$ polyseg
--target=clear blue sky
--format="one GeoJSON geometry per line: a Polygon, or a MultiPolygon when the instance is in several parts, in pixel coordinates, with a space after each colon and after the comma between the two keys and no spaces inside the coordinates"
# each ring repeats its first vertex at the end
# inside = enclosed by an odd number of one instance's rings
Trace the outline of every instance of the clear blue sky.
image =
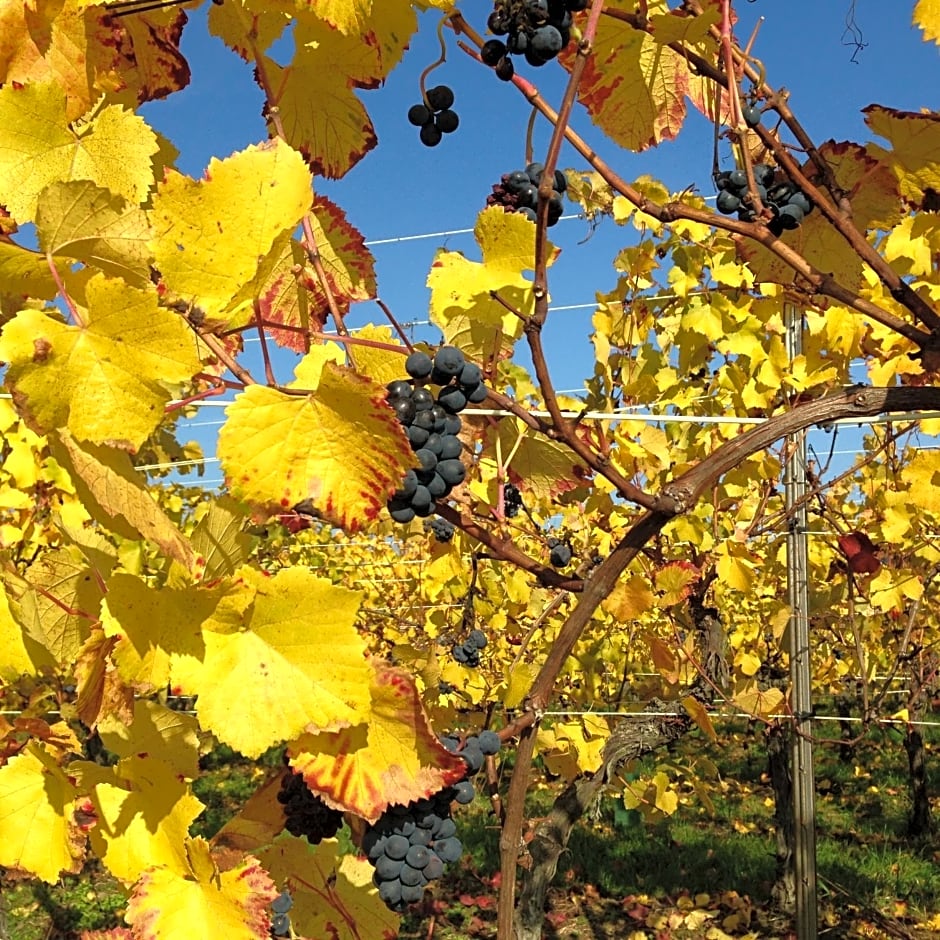
{"type": "MultiPolygon", "coordinates": [[[[380,143],[342,181],[315,181],[316,187],[341,205],[368,241],[471,228],[492,186],[503,173],[524,165],[525,128],[530,109],[518,92],[457,49],[448,30],[448,61],[433,73],[433,80],[452,85],[462,126],[434,149],[424,148],[405,116],[409,106],[419,100],[418,75],[438,54],[437,15],[427,14],[404,60],[379,90],[359,92],[374,121],[380,143]]],[[[814,139],[869,139],[859,110],[873,102],[908,110],[937,107],[938,47],[924,43],[911,23],[913,0],[883,4],[868,0],[759,0],[737,3],[739,39],[747,38],[759,16],[765,17],[753,53],[765,63],[769,84],[789,89],[791,105],[814,139]],[[867,46],[859,51],[850,44],[845,25],[852,14],[867,46]]],[[[207,4],[191,13],[182,44],[194,74],[189,89],[144,107],[143,115],[181,149],[180,170],[199,177],[212,156],[224,157],[266,137],[260,113],[262,98],[247,66],[206,31],[207,4]]],[[[586,222],[574,220],[559,223],[550,234],[564,252],[552,271],[551,289],[553,306],[592,304],[596,292],[613,287],[612,258],[631,239],[631,231],[606,222],[591,236],[586,222]]],[[[608,147],[578,106],[572,123],[626,179],[646,173],[663,180],[674,191],[693,184],[710,194],[712,126],[693,112],[678,140],[637,156],[608,147]]],[[[380,294],[401,321],[427,320],[428,292],[424,283],[435,251],[442,246],[479,258],[471,234],[374,245],[380,294]]],[[[559,388],[577,387],[591,371],[590,308],[550,315],[546,346],[559,388]]],[[[566,76],[556,64],[535,70],[522,66],[549,101],[558,104],[566,76]]],[[[467,19],[483,33],[490,4],[483,0],[463,4],[467,19]]],[[[351,324],[383,321],[375,304],[354,307],[351,324]]],[[[535,135],[536,159],[545,153],[550,129],[542,122],[535,135]]],[[[582,166],[573,151],[565,149],[560,164],[569,167],[582,166]]],[[[415,339],[438,340],[434,329],[418,328],[415,339]]],[[[200,433],[207,455],[214,451],[207,430],[200,433]]]]}

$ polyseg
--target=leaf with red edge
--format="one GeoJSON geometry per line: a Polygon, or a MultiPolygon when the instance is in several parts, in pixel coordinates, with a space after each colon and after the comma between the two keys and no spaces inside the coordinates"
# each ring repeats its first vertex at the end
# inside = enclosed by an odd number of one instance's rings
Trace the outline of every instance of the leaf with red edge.
{"type": "MultiPolygon", "coordinates": [[[[638,152],[676,137],[686,117],[690,74],[687,62],[671,49],[662,45],[648,34],[619,19],[602,16],[593,47],[593,55],[589,56],[578,91],[578,98],[588,111],[592,121],[617,143],[630,150],[638,152]]],[[[558,57],[561,64],[570,71],[576,58],[574,46],[558,57]]],[[[633,12],[634,4],[629,3],[629,11],[633,12]]]]}
{"type": "Polygon", "coordinates": [[[514,453],[510,466],[510,473],[513,478],[524,482],[525,490],[540,499],[552,500],[563,494],[583,485],[586,467],[575,458],[569,448],[559,443],[538,435],[528,433],[522,421],[517,418],[500,421],[498,428],[503,454],[514,453]],[[520,434],[522,439],[515,448],[520,434]]]}
{"type": "Polygon", "coordinates": [[[165,868],[152,868],[141,877],[131,897],[125,918],[132,926],[136,940],[163,940],[170,937],[223,937],[227,940],[254,940],[267,935],[270,928],[269,904],[280,893],[256,859],[248,856],[236,867],[220,872],[211,858],[208,842],[196,838],[186,844],[190,871],[185,876],[165,868]]]}
{"type": "MultiPolygon", "coordinates": [[[[310,499],[311,507],[350,533],[377,517],[415,459],[381,385],[328,361],[322,368],[318,385],[310,395],[296,395],[256,384],[245,389],[227,409],[227,420],[219,435],[218,455],[233,495],[258,505],[282,511],[310,499]]],[[[304,377],[306,389],[317,379],[314,374],[304,377]]]]}
{"type": "MultiPolygon", "coordinates": [[[[849,142],[838,143],[830,141],[820,146],[819,151],[831,168],[838,184],[847,195],[852,207],[852,218],[856,227],[863,233],[876,229],[889,230],[900,218],[901,205],[897,182],[888,165],[874,156],[874,150],[849,142]]],[[[782,239],[799,252],[819,270],[833,275],[843,284],[853,289],[858,287],[862,276],[863,262],[854,250],[816,208],[796,229],[784,233],[782,239]]],[[[741,242],[740,251],[759,282],[791,284],[796,276],[792,268],[766,249],[754,242],[741,242]]],[[[812,168],[808,166],[804,170],[812,177],[812,168]]]]}
{"type": "Polygon", "coordinates": [[[289,747],[292,767],[303,774],[308,786],[334,808],[355,813],[373,823],[390,804],[405,804],[429,796],[462,779],[466,771],[463,760],[445,749],[438,740],[423,709],[414,678],[402,670],[379,663],[371,688],[372,704],[368,722],[335,733],[305,734],[289,747]]]}
{"type": "MultiPolygon", "coordinates": [[[[350,224],[343,210],[324,196],[317,196],[310,213],[312,230],[325,277],[326,285],[343,316],[347,315],[351,303],[372,299],[377,291],[373,256],[366,247],[361,233],[350,224]]],[[[280,323],[305,330],[321,331],[329,313],[327,292],[312,266],[306,265],[299,276],[294,274],[295,265],[302,264],[303,252],[298,243],[291,241],[260,294],[262,316],[266,323],[280,323]]],[[[294,330],[271,329],[272,338],[280,345],[299,351],[306,350],[304,333],[294,330]]]]}
{"type": "Polygon", "coordinates": [[[928,194],[932,194],[934,201],[940,191],[940,117],[936,113],[906,112],[871,104],[863,110],[866,122],[872,131],[890,142],[890,151],[883,151],[879,148],[871,148],[877,155],[882,156],[891,166],[898,178],[902,194],[915,205],[920,205],[928,194]]]}

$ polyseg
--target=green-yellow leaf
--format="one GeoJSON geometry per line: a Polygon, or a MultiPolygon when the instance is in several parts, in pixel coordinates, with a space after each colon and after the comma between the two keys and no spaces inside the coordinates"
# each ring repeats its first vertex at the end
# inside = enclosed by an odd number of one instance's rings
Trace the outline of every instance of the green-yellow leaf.
{"type": "Polygon", "coordinates": [[[83,262],[87,265],[140,286],[148,284],[150,275],[150,253],[148,245],[152,235],[146,212],[137,206],[127,206],[124,199],[87,181],[54,182],[42,191],[36,219],[36,226],[40,249],[54,256],[60,255],[83,262]]]}
{"type": "Polygon", "coordinates": [[[364,522],[376,518],[415,460],[409,444],[385,398],[384,387],[329,362],[323,366],[318,387],[313,395],[292,395],[256,384],[245,389],[226,410],[227,420],[219,435],[218,454],[231,490],[236,496],[260,505],[285,509],[309,498],[318,511],[348,531],[354,531],[364,522]]]}
{"type": "Polygon", "coordinates": [[[227,311],[229,303],[253,280],[278,237],[293,230],[311,205],[311,176],[300,154],[278,139],[233,154],[225,160],[211,160],[204,179],[198,181],[171,171],[156,191],[151,217],[155,237],[152,246],[156,266],[169,290],[186,298],[211,314],[227,311]]]}
{"type": "Polygon", "coordinates": [[[925,40],[931,40],[940,45],[940,0],[918,0],[913,13],[913,24],[919,27],[923,32],[925,40]]]}
{"type": "Polygon", "coordinates": [[[57,288],[46,260],[41,254],[4,240],[0,240],[0,292],[49,300],[55,297],[57,288]]]}
{"type": "Polygon", "coordinates": [[[213,501],[208,512],[198,523],[191,536],[191,543],[194,551],[204,561],[203,579],[208,582],[220,577],[234,575],[236,571],[247,558],[251,540],[243,528],[246,518],[243,508],[231,497],[221,497],[213,501]]]}
{"type": "Polygon", "coordinates": [[[136,290],[122,281],[98,275],[87,284],[87,307],[80,325],[72,326],[34,309],[23,310],[5,325],[0,336],[0,358],[10,363],[7,376],[20,407],[41,429],[68,428],[75,439],[136,450],[157,427],[173,390],[178,390],[200,367],[193,335],[180,316],[159,308],[154,290],[136,290]]]}
{"type": "Polygon", "coordinates": [[[79,128],[69,124],[66,114],[66,98],[59,85],[52,82],[19,87],[11,83],[0,89],[0,125],[4,130],[0,143],[0,201],[18,223],[33,221],[40,195],[47,184],[72,180],[89,180],[134,204],[144,200],[153,182],[152,160],[160,148],[155,134],[140,117],[116,105],[106,106],[79,128]]]}
{"type": "Polygon", "coordinates": [[[866,122],[873,132],[889,141],[891,148],[887,155],[900,184],[901,191],[905,198],[917,203],[922,201],[926,190],[940,191],[940,117],[934,112],[921,113],[900,111],[877,105],[871,105],[863,110],[866,122]]]}

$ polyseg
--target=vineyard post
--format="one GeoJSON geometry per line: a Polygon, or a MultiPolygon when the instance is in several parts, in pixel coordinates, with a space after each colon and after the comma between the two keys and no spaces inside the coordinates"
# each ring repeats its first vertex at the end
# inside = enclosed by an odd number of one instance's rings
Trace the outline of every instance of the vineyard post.
{"type": "MultiPolygon", "coordinates": [[[[815,940],[817,935],[816,886],[815,793],[812,744],[811,661],[809,639],[808,542],[806,500],[806,431],[801,430],[789,436],[785,476],[785,503],[789,521],[787,536],[787,590],[790,609],[789,638],[792,708],[794,719],[794,732],[792,738],[792,789],[794,832],[794,868],[797,940],[815,940]]],[[[797,305],[786,301],[784,308],[787,353],[791,362],[802,353],[803,312],[797,305]]]]}

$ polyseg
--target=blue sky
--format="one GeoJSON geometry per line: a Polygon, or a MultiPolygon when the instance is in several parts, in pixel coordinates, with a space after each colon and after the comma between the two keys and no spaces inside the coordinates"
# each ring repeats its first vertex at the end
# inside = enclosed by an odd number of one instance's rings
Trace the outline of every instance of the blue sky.
{"type": "MultiPolygon", "coordinates": [[[[345,209],[351,221],[374,244],[380,295],[401,321],[426,321],[428,298],[425,280],[436,249],[446,247],[479,258],[471,234],[414,239],[410,236],[472,228],[491,186],[505,173],[524,165],[525,126],[531,111],[519,92],[458,50],[448,30],[448,61],[434,72],[429,84],[443,82],[454,88],[461,127],[434,149],[423,147],[405,117],[409,106],[419,100],[418,75],[439,53],[435,15],[427,13],[403,62],[380,89],[360,93],[376,127],[379,143],[342,181],[314,181],[317,187],[345,209]]],[[[872,102],[908,110],[937,106],[937,46],[924,43],[911,23],[912,2],[891,3],[892,13],[873,0],[756,0],[737,3],[739,38],[746,39],[759,17],[765,18],[752,52],[764,62],[769,84],[789,89],[791,105],[814,139],[871,140],[859,111],[872,102]],[[845,28],[852,13],[866,47],[856,51],[845,28]]],[[[182,45],[194,75],[189,89],[143,108],[144,117],[181,149],[178,169],[199,177],[212,156],[223,157],[265,138],[261,95],[247,66],[207,32],[205,5],[191,12],[182,45]]],[[[632,232],[605,221],[593,235],[585,221],[561,221],[550,234],[563,253],[552,271],[551,290],[553,306],[587,306],[550,315],[545,341],[558,388],[577,387],[591,371],[590,316],[595,293],[613,287],[612,259],[630,240],[632,232]]],[[[578,106],[572,124],[627,180],[646,173],[661,179],[674,191],[693,185],[710,194],[712,125],[693,112],[678,140],[638,155],[608,146],[578,106]]],[[[551,103],[560,101],[566,75],[555,65],[534,69],[521,66],[551,103]]],[[[463,4],[466,18],[482,33],[491,4],[484,0],[463,4]]],[[[354,307],[351,324],[383,321],[375,304],[354,307]]],[[[537,160],[547,149],[550,128],[542,122],[534,135],[537,160]]],[[[565,148],[561,166],[583,167],[577,155],[565,148]]],[[[419,326],[413,337],[437,341],[436,330],[419,326]]],[[[207,455],[213,451],[209,429],[200,432],[207,455]]]]}

